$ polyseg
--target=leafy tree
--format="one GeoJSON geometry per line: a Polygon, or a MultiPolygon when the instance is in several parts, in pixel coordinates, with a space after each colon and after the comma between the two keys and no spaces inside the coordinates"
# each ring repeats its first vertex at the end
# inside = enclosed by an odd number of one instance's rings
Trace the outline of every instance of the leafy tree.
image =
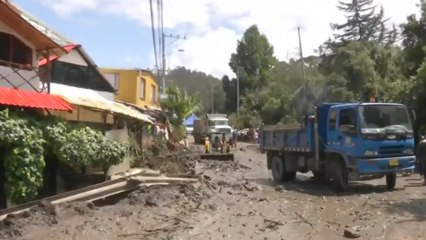
{"type": "Polygon", "coordinates": [[[326,91],[329,98],[356,101],[360,99],[366,99],[372,95],[376,95],[383,101],[391,101],[406,100],[399,88],[401,86],[409,87],[409,83],[405,81],[404,73],[404,62],[401,61],[402,53],[400,49],[393,44],[397,38],[397,32],[395,27],[388,29],[385,26],[384,12],[382,7],[378,13],[376,13],[376,7],[371,0],[355,0],[348,3],[339,2],[339,9],[348,15],[346,23],[342,24],[332,24],[331,26],[337,33],[334,40],[330,39],[321,46],[319,50],[321,59],[319,67],[328,80],[326,91]]]}
{"type": "MultiPolygon", "coordinates": [[[[237,42],[237,47],[236,52],[231,55],[230,63],[229,64],[234,73],[239,77],[239,88],[241,103],[241,118],[240,120],[241,126],[249,126],[258,125],[261,120],[260,113],[264,102],[261,102],[260,94],[263,88],[269,84],[271,69],[276,65],[277,61],[274,55],[274,50],[272,46],[265,35],[260,33],[257,26],[253,25],[246,30],[241,40],[237,42]]],[[[223,84],[224,89],[230,89],[225,93],[229,97],[237,93],[237,84],[236,80],[229,81],[225,78],[223,84]]],[[[228,99],[228,106],[232,107],[232,103],[236,103],[237,99],[228,99]]]]}
{"type": "Polygon", "coordinates": [[[177,131],[177,137],[182,139],[185,135],[183,126],[185,118],[189,116],[196,111],[200,109],[201,105],[199,99],[198,101],[197,96],[191,95],[186,92],[182,92],[178,87],[168,87],[166,90],[167,98],[160,102],[161,106],[167,111],[168,119],[169,117],[170,122],[177,131]]]}
{"type": "Polygon", "coordinates": [[[222,85],[222,88],[225,93],[226,101],[225,99],[225,104],[224,108],[226,113],[236,112],[237,110],[237,82],[235,78],[230,80],[229,76],[225,75],[226,76],[223,76],[221,81],[222,85]]]}
{"type": "Polygon", "coordinates": [[[401,25],[402,31],[402,44],[404,48],[403,50],[405,55],[407,75],[409,76],[413,76],[417,75],[417,71],[422,64],[426,55],[426,36],[425,32],[426,26],[426,5],[423,1],[419,4],[420,12],[420,16],[417,20],[415,13],[407,17],[407,22],[401,25]]]}
{"type": "Polygon", "coordinates": [[[229,64],[234,73],[239,75],[240,93],[244,94],[248,90],[252,91],[261,89],[267,83],[270,76],[270,70],[274,67],[277,62],[277,60],[274,55],[274,49],[265,35],[260,33],[257,26],[253,25],[246,30],[241,40],[237,44],[236,52],[231,55],[230,63],[229,64]]]}

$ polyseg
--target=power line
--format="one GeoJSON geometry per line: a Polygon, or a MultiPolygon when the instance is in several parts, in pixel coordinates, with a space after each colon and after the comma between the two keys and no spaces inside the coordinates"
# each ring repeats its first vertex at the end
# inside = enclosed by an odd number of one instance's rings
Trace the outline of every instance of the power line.
{"type": "Polygon", "coordinates": [[[155,66],[158,70],[158,58],[157,49],[156,38],[155,27],[154,18],[153,5],[152,0],[150,0],[150,5],[151,23],[151,28],[152,32],[153,44],[155,59],[155,66]]]}
{"type": "MultiPolygon", "coordinates": [[[[163,37],[162,36],[163,32],[162,25],[162,19],[161,21],[162,15],[162,7],[161,0],[157,0],[157,23],[158,21],[157,28],[157,33],[159,45],[159,53],[158,57],[160,57],[163,55],[162,50],[162,41],[163,37]]],[[[158,70],[163,69],[162,62],[163,61],[159,61],[159,66],[158,70]]]]}

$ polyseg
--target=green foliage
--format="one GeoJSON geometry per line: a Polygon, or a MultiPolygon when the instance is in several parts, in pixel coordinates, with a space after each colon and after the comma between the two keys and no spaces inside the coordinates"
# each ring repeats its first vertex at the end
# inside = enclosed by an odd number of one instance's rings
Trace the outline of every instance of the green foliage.
{"type": "Polygon", "coordinates": [[[45,143],[43,139],[41,130],[31,126],[27,119],[21,119],[14,117],[7,109],[0,112],[0,140],[5,152],[3,159],[6,180],[4,184],[6,194],[16,203],[21,203],[29,199],[33,199],[37,196],[38,190],[43,184],[43,170],[45,166],[43,144],[45,143]]]}
{"type": "Polygon", "coordinates": [[[6,110],[0,111],[0,136],[1,146],[4,151],[4,165],[6,181],[5,186],[6,193],[14,203],[22,203],[26,201],[34,199],[37,195],[38,191],[43,185],[43,172],[45,165],[44,155],[49,152],[53,153],[62,163],[75,169],[92,164],[101,166],[105,169],[112,165],[117,164],[122,160],[127,150],[127,146],[112,140],[106,139],[100,132],[87,127],[75,126],[57,119],[36,119],[35,117],[23,114],[14,114],[6,110]]]}
{"type": "MultiPolygon", "coordinates": [[[[300,59],[291,59],[285,62],[277,62],[274,56],[274,50],[265,35],[260,32],[256,25],[249,27],[237,44],[235,53],[231,54],[229,65],[233,72],[239,76],[240,94],[240,115],[231,114],[230,121],[235,127],[256,127],[261,120],[266,124],[283,123],[291,123],[299,120],[302,114],[312,112],[312,104],[326,101],[339,102],[350,102],[364,100],[375,94],[382,102],[400,102],[416,108],[419,125],[426,125],[426,110],[423,106],[426,101],[426,33],[426,3],[420,2],[419,7],[420,13],[419,18],[414,14],[407,17],[407,21],[398,29],[393,25],[388,23],[383,8],[376,6],[373,0],[343,0],[338,3],[338,8],[346,18],[344,22],[330,24],[334,34],[319,47],[318,56],[309,56],[304,58],[306,78],[302,75],[300,59]],[[395,43],[401,39],[402,47],[395,43]]],[[[225,113],[237,113],[237,79],[225,75],[222,79],[222,90],[226,97],[223,103],[225,113]]],[[[202,83],[200,88],[205,88],[201,94],[204,98],[203,102],[206,109],[210,106],[209,95],[210,97],[209,85],[202,83]]]]}
{"type": "MultiPolygon", "coordinates": [[[[274,55],[274,50],[272,46],[265,35],[260,33],[257,26],[253,25],[246,30],[241,40],[237,44],[236,53],[232,53],[229,65],[233,71],[239,78],[240,102],[241,106],[240,117],[237,122],[240,127],[249,127],[260,126],[262,119],[261,115],[263,106],[267,100],[262,92],[265,87],[269,85],[271,77],[271,70],[276,65],[277,61],[274,55]]],[[[223,79],[222,86],[225,92],[227,100],[225,103],[227,107],[227,112],[236,111],[237,100],[236,96],[237,90],[237,79],[230,80],[226,75],[223,79]]],[[[270,111],[267,107],[265,111],[270,111]]]]}
{"type": "MultiPolygon", "coordinates": [[[[292,123],[298,121],[302,115],[313,111],[313,103],[320,103],[325,101],[342,102],[363,100],[373,95],[378,96],[380,101],[405,103],[416,102],[418,107],[426,100],[426,87],[419,83],[420,79],[426,78],[421,71],[417,74],[418,70],[426,56],[426,38],[423,31],[426,25],[424,10],[425,4],[421,6],[423,12],[421,18],[417,20],[414,16],[410,16],[407,24],[403,25],[403,50],[394,44],[399,35],[395,26],[389,27],[383,8],[378,8],[372,0],[340,1],[338,9],[344,13],[347,18],[345,22],[330,25],[336,33],[319,48],[319,56],[309,56],[304,59],[306,77],[302,75],[300,60],[291,59],[287,62],[277,62],[273,55],[273,47],[269,45],[266,35],[261,34],[256,26],[252,26],[247,29],[243,37],[237,44],[237,51],[231,55],[230,67],[235,73],[239,73],[241,101],[240,120],[236,121],[240,127],[255,127],[260,119],[266,124],[283,123],[292,123]],[[413,101],[413,96],[417,96],[417,100],[413,101]]],[[[228,112],[236,112],[236,80],[224,76],[222,83],[227,99],[225,104],[228,112]]],[[[424,114],[426,121],[426,110],[424,114]]]]}
{"type": "Polygon", "coordinates": [[[183,67],[179,67],[170,71],[167,77],[167,86],[174,86],[179,88],[181,92],[187,92],[188,95],[197,96],[197,97],[201,103],[199,111],[211,112],[211,100],[212,86],[213,88],[213,98],[214,112],[221,113],[225,111],[225,103],[226,99],[224,90],[222,90],[221,80],[209,75],[202,72],[189,70],[183,67]]]}
{"type": "Polygon", "coordinates": [[[170,121],[173,126],[180,126],[184,123],[185,118],[189,116],[200,108],[200,101],[198,100],[196,95],[191,95],[186,92],[182,92],[179,88],[175,87],[168,87],[166,91],[167,98],[161,101],[161,106],[166,109],[170,121]]]}
{"type": "Polygon", "coordinates": [[[384,12],[383,8],[380,8],[380,12],[376,13],[377,6],[373,4],[373,0],[357,0],[353,1],[351,0],[347,2],[339,1],[338,9],[346,14],[346,23],[340,24],[331,24],[332,29],[343,32],[335,35],[336,39],[345,42],[351,41],[374,42],[372,41],[381,42],[385,40],[392,41],[391,37],[395,34],[389,34],[385,26],[384,12]]]}

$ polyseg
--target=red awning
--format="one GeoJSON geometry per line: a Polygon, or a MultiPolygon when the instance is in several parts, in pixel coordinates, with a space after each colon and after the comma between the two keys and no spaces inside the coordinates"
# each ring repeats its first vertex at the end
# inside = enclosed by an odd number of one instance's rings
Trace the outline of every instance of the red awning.
{"type": "Polygon", "coordinates": [[[0,87],[0,105],[15,106],[19,107],[34,108],[50,110],[68,111],[73,109],[72,105],[63,99],[59,96],[49,94],[45,93],[41,93],[25,90],[0,87]]]}

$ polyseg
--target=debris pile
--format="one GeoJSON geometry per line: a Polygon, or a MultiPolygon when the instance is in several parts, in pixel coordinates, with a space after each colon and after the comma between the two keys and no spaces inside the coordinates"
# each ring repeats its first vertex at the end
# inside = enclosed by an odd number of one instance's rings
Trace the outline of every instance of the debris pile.
{"type": "Polygon", "coordinates": [[[149,147],[144,157],[144,166],[156,170],[158,170],[162,173],[175,175],[173,174],[194,175],[195,173],[195,169],[196,163],[200,158],[198,151],[192,151],[180,145],[174,145],[171,148],[169,142],[164,140],[155,140],[153,145],[149,147]]]}

